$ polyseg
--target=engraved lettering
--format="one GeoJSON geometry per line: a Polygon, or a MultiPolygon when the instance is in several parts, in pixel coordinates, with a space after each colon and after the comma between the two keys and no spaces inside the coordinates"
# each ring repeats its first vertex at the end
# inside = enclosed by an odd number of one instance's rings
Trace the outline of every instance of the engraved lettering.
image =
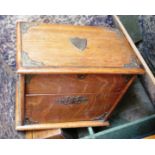
{"type": "Polygon", "coordinates": [[[60,104],[66,104],[64,105],[71,104],[77,104],[84,103],[88,101],[88,98],[84,96],[65,96],[67,97],[60,98],[55,101],[60,104]]]}

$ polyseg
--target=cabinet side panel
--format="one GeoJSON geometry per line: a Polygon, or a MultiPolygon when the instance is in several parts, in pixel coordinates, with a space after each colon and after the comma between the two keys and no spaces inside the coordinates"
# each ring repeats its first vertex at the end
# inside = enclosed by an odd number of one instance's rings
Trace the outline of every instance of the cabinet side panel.
{"type": "Polygon", "coordinates": [[[125,89],[122,89],[121,93],[120,93],[115,101],[111,107],[108,114],[106,115],[105,120],[109,119],[108,118],[108,116],[109,118],[112,112],[115,108],[121,99],[128,89],[134,80],[135,80],[136,76],[135,74],[134,76],[132,76],[124,88],[125,89]]]}

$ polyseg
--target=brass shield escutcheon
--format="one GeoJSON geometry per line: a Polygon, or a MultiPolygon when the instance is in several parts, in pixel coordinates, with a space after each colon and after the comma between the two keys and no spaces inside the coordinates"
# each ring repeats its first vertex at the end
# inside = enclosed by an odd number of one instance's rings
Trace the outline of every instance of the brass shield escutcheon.
{"type": "Polygon", "coordinates": [[[87,39],[83,38],[80,38],[76,37],[74,38],[70,38],[71,43],[77,48],[81,50],[82,52],[87,46],[87,39]]]}

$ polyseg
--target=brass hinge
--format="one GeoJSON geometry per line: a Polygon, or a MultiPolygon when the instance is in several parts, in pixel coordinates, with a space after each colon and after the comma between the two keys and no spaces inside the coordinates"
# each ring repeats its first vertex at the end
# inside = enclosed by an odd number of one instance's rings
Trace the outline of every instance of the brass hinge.
{"type": "Polygon", "coordinates": [[[26,125],[37,124],[40,122],[36,121],[35,121],[30,118],[26,117],[24,121],[25,126],[26,125]]]}
{"type": "Polygon", "coordinates": [[[132,68],[137,67],[135,68],[140,68],[140,65],[139,65],[137,60],[134,58],[132,58],[130,63],[126,64],[124,64],[124,68],[132,68]]]}
{"type": "Polygon", "coordinates": [[[21,30],[23,34],[26,33],[27,33],[27,31],[32,27],[40,25],[38,24],[40,23],[33,22],[31,23],[21,22],[20,27],[21,25],[21,30]]]}
{"type": "Polygon", "coordinates": [[[105,112],[105,113],[95,118],[94,120],[104,120],[104,118],[107,118],[105,117],[109,115],[109,112],[105,112]]]}

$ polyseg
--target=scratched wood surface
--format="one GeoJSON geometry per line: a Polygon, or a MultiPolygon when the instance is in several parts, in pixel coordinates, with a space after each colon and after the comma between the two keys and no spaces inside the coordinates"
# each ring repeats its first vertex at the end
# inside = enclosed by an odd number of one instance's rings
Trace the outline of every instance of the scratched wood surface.
{"type": "Polygon", "coordinates": [[[28,79],[26,86],[25,109],[25,117],[33,123],[46,123],[67,122],[85,120],[92,120],[103,119],[107,114],[116,102],[118,103],[117,99],[125,88],[131,78],[130,76],[116,75],[111,76],[109,75],[76,75],[35,75],[28,79]],[[83,76],[81,80],[81,76],[83,76]]]}
{"type": "Polygon", "coordinates": [[[86,26],[57,25],[50,24],[28,23],[17,23],[17,64],[18,72],[32,73],[37,72],[58,73],[67,72],[65,73],[74,72],[83,72],[94,73],[96,72],[107,73],[109,68],[110,72],[114,71],[118,73],[122,72],[127,73],[142,73],[143,71],[140,66],[139,62],[133,50],[127,40],[121,32],[117,29],[104,27],[86,26]]]}
{"type": "Polygon", "coordinates": [[[99,93],[104,92],[108,93],[115,92],[120,92],[123,88],[126,83],[127,85],[128,80],[130,77],[130,75],[118,75],[96,74],[73,74],[69,75],[65,74],[44,75],[40,74],[41,75],[27,75],[26,78],[26,94],[59,94],[78,93],[99,93]]]}

